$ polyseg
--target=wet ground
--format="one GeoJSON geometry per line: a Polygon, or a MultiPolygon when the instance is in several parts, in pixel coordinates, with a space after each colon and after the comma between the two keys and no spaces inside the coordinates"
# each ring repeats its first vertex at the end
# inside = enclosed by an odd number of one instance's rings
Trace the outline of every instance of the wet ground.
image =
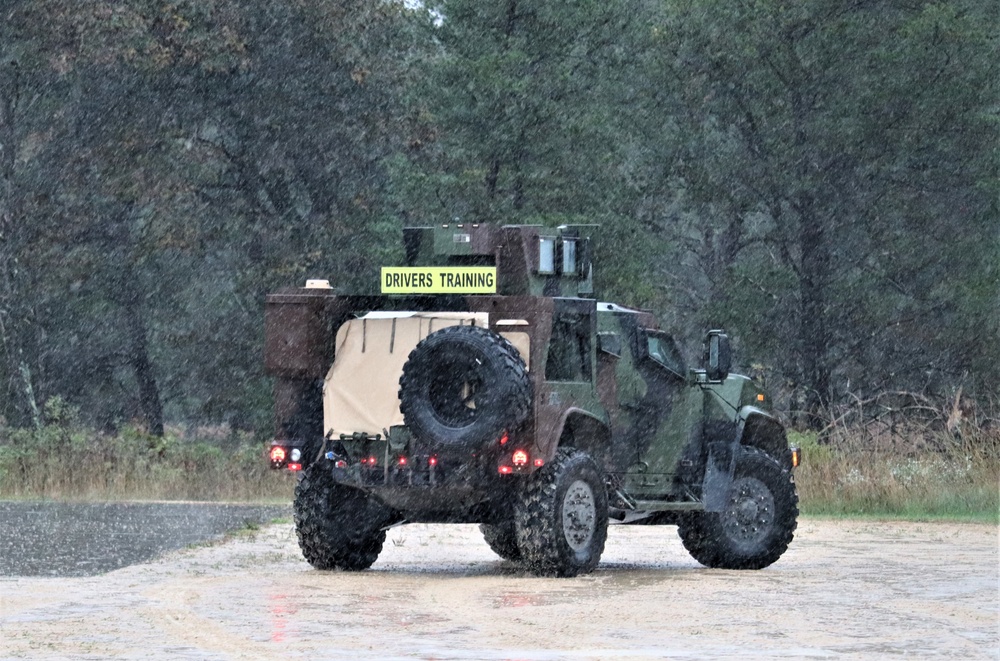
{"type": "Polygon", "coordinates": [[[598,571],[575,579],[537,578],[492,554],[474,525],[408,525],[391,530],[382,554],[371,570],[355,573],[315,571],[301,559],[292,524],[277,524],[96,576],[73,578],[0,578],[0,658],[243,659],[662,659],[865,659],[902,658],[997,659],[1000,655],[1000,568],[996,525],[802,520],[790,549],[778,563],[761,571],[740,572],[703,569],[686,554],[673,527],[613,527],[598,571]]]}
{"type": "Polygon", "coordinates": [[[121,503],[0,502],[0,576],[89,576],[150,560],[166,552],[214,539],[236,529],[253,527],[280,517],[291,518],[290,506],[259,506],[240,504],[163,502],[121,503]]]}

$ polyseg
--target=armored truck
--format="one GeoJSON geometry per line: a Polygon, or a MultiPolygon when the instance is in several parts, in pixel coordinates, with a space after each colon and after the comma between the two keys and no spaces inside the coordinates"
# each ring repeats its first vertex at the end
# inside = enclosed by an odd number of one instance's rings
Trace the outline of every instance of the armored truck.
{"type": "Polygon", "coordinates": [[[793,473],[800,453],[789,445],[767,394],[749,378],[730,373],[731,353],[728,336],[720,329],[707,332],[703,364],[690,369],[673,339],[649,312],[597,299],[593,284],[596,226],[572,225],[558,227],[454,224],[404,229],[405,265],[381,268],[379,294],[344,296],[319,279],[266,297],[265,367],[274,380],[276,426],[268,457],[272,468],[299,472],[294,499],[294,519],[299,544],[306,560],[318,569],[365,570],[377,560],[389,527],[410,522],[478,522],[486,542],[498,555],[540,575],[569,577],[592,571],[599,563],[610,524],[676,525],[683,544],[696,560],[709,567],[758,570],[777,561],[792,540],[798,513],[793,473]]]}

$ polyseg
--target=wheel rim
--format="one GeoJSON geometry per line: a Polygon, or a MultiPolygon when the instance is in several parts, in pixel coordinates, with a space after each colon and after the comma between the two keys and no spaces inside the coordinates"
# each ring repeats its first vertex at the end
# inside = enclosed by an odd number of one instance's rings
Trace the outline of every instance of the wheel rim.
{"type": "Polygon", "coordinates": [[[578,552],[587,548],[593,538],[596,527],[596,501],[590,485],[580,479],[572,483],[567,490],[563,500],[562,517],[563,531],[566,540],[571,549],[578,552]]]}
{"type": "Polygon", "coordinates": [[[482,396],[485,386],[479,373],[482,361],[472,354],[460,357],[454,357],[435,366],[428,382],[428,400],[434,415],[440,422],[449,427],[459,428],[471,424],[477,416],[477,399],[482,396]]]}
{"type": "Polygon", "coordinates": [[[743,477],[733,482],[728,505],[722,516],[724,529],[728,537],[739,544],[752,545],[762,540],[771,530],[774,520],[774,498],[769,488],[761,481],[752,477],[743,477]]]}

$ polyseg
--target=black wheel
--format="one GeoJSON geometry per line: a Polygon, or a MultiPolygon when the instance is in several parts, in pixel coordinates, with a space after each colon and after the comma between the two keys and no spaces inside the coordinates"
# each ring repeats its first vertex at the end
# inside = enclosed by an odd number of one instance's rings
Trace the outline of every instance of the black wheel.
{"type": "Polygon", "coordinates": [[[515,528],[518,546],[524,560],[533,571],[539,574],[570,577],[591,572],[598,564],[606,542],[608,521],[608,501],[606,488],[600,470],[592,458],[584,452],[571,449],[560,449],[553,461],[529,477],[520,492],[515,508],[515,528]]]}
{"type": "Polygon", "coordinates": [[[321,570],[340,569],[355,571],[366,569],[374,563],[382,549],[386,534],[381,527],[389,518],[385,508],[357,489],[337,484],[323,465],[316,464],[305,471],[295,490],[294,518],[299,545],[307,561],[314,567],[321,570]]]}
{"type": "Polygon", "coordinates": [[[416,436],[426,441],[456,448],[472,448],[496,438],[501,431],[515,426],[526,418],[531,402],[531,388],[526,367],[516,348],[501,336],[486,329],[473,326],[452,326],[430,334],[413,349],[404,365],[399,388],[400,407],[406,423],[416,436]]]}
{"type": "Polygon", "coordinates": [[[498,523],[490,524],[480,524],[480,529],[487,543],[494,552],[503,559],[515,562],[521,560],[521,553],[517,543],[516,533],[513,519],[498,523]]]}
{"type": "Polygon", "coordinates": [[[793,537],[798,517],[797,496],[791,472],[758,448],[743,447],[737,457],[733,482],[725,511],[717,513],[694,513],[684,516],[678,525],[678,532],[686,549],[701,564],[714,568],[737,569],[761,569],[777,561],[787,548],[793,537]]]}

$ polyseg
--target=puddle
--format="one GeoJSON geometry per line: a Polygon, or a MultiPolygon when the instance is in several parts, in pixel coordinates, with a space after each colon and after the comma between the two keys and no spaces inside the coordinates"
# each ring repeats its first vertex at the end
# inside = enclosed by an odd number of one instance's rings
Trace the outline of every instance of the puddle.
{"type": "Polygon", "coordinates": [[[0,502],[0,576],[91,576],[152,559],[162,553],[220,537],[228,532],[281,517],[291,517],[291,506],[271,506],[207,503],[122,503],[0,502]]]}

